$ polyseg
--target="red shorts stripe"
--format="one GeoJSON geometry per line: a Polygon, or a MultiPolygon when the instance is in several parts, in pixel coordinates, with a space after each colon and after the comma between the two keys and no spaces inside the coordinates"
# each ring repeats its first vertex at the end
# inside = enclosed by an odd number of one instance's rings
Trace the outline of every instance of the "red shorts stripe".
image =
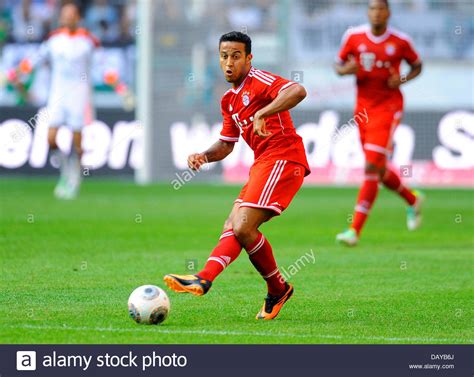
{"type": "Polygon", "coordinates": [[[303,165],[291,161],[283,160],[258,161],[250,168],[249,179],[242,189],[235,203],[240,203],[240,207],[264,208],[279,214],[288,206],[298,191],[302,184],[304,179],[305,169],[303,165]]]}

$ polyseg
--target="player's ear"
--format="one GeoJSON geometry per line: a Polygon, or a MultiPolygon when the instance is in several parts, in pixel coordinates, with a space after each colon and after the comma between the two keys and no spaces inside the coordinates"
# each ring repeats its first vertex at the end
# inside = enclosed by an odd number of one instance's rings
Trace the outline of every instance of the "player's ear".
{"type": "Polygon", "coordinates": [[[246,57],[247,63],[250,63],[253,57],[252,53],[249,53],[246,57]]]}

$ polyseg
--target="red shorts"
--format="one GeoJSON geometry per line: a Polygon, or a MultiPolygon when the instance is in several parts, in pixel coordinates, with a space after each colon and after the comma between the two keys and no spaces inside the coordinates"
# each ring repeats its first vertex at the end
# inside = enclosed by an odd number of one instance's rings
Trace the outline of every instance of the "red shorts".
{"type": "Polygon", "coordinates": [[[290,161],[284,160],[269,161],[264,160],[256,162],[250,169],[249,179],[242,189],[235,203],[240,203],[240,207],[250,207],[268,209],[274,211],[278,216],[285,209],[286,209],[301,186],[304,180],[305,170],[304,166],[290,161]]]}
{"type": "Polygon", "coordinates": [[[376,165],[377,166],[384,166],[388,156],[390,156],[393,150],[393,135],[397,126],[399,125],[403,111],[396,111],[372,112],[368,111],[368,115],[369,119],[367,124],[361,123],[359,126],[360,138],[366,160],[367,161],[376,165]]]}

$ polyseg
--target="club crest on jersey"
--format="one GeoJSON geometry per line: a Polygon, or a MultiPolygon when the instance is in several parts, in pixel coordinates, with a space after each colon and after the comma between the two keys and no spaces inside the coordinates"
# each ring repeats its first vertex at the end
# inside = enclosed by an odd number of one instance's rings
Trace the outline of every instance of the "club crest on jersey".
{"type": "Polygon", "coordinates": [[[396,50],[396,48],[393,44],[389,43],[388,42],[385,46],[385,51],[387,55],[394,55],[396,50]]]}
{"type": "Polygon", "coordinates": [[[248,106],[250,102],[249,92],[247,91],[245,91],[242,95],[242,101],[245,106],[248,106]]]}
{"type": "Polygon", "coordinates": [[[366,45],[362,43],[362,45],[361,43],[358,47],[358,51],[361,52],[365,52],[367,50],[367,46],[366,45]]]}

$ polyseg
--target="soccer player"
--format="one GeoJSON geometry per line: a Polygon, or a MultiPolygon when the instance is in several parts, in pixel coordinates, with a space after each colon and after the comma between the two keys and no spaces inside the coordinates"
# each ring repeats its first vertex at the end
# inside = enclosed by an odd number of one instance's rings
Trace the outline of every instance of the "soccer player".
{"type": "Polygon", "coordinates": [[[54,192],[57,198],[72,199],[78,195],[81,179],[81,171],[80,160],[82,155],[81,140],[81,128],[93,121],[94,111],[92,105],[92,89],[90,71],[93,51],[99,44],[96,38],[85,29],[80,27],[81,16],[78,6],[72,3],[68,3],[61,8],[59,20],[61,27],[51,33],[47,40],[41,44],[38,54],[28,61],[30,71],[44,62],[49,61],[51,68],[51,84],[47,107],[47,119],[49,123],[48,142],[50,147],[59,157],[61,175],[54,192]],[[56,138],[59,127],[64,125],[69,128],[73,135],[73,144],[70,154],[66,157],[58,148],[56,138]]]}
{"type": "MultiPolygon", "coordinates": [[[[357,99],[355,114],[366,113],[368,117],[367,123],[362,121],[358,122],[360,137],[365,157],[365,178],[359,192],[351,225],[349,229],[337,235],[336,241],[352,247],[357,244],[363,227],[378,193],[379,182],[402,197],[408,205],[407,214],[407,226],[409,230],[416,230],[421,224],[421,207],[423,195],[406,187],[401,181],[397,173],[386,162],[392,150],[393,134],[401,119],[403,108],[403,98],[399,87],[418,76],[422,69],[422,63],[408,36],[388,26],[390,12],[388,0],[370,0],[368,10],[370,24],[348,29],[342,39],[342,44],[335,67],[338,75],[355,75],[357,84],[357,99]],[[400,64],[403,59],[410,65],[410,73],[400,75],[400,64]]],[[[362,119],[359,115],[354,119],[362,119]]]]}
{"type": "Polygon", "coordinates": [[[193,169],[198,169],[205,163],[222,160],[232,152],[235,143],[242,137],[254,152],[255,160],[250,170],[248,182],[244,185],[226,221],[218,243],[208,259],[203,269],[195,275],[165,275],[164,280],[171,289],[177,292],[188,292],[198,296],[207,293],[215,278],[237,258],[244,247],[252,264],[266,281],[268,292],[263,305],[256,318],[267,320],[275,318],[284,304],[293,295],[293,286],[285,281],[278,269],[270,243],[259,230],[260,225],[285,210],[303,183],[304,177],[310,173],[302,140],[297,134],[288,111],[304,99],[307,93],[301,85],[270,73],[252,67],[251,39],[245,34],[233,31],[221,36],[219,43],[220,66],[226,80],[233,85],[222,97],[221,108],[223,123],[220,139],[204,152],[193,154],[188,157],[188,166],[193,169]]]}

